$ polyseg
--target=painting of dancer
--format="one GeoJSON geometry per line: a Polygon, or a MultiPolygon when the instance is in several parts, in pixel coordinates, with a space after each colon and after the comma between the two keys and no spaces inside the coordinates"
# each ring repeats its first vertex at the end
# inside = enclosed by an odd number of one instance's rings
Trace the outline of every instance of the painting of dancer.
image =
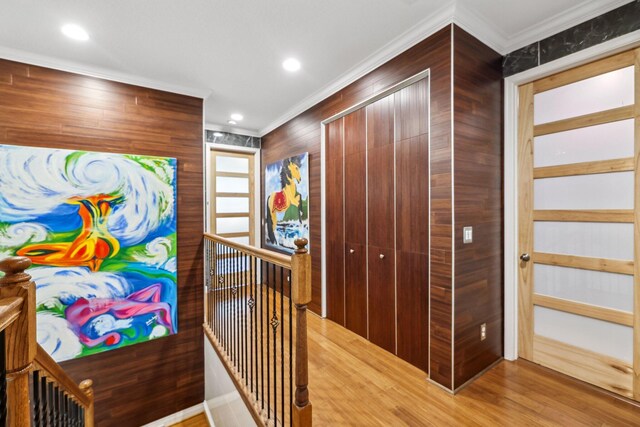
{"type": "Polygon", "coordinates": [[[266,166],[265,175],[265,240],[267,245],[287,252],[293,252],[296,248],[294,241],[299,238],[309,239],[309,169],[308,152],[284,159],[266,166]]]}
{"type": "Polygon", "coordinates": [[[168,158],[0,145],[0,257],[23,256],[30,258],[34,266],[28,270],[36,285],[37,323],[37,338],[40,345],[57,361],[65,361],[177,333],[176,159],[168,158]]]}

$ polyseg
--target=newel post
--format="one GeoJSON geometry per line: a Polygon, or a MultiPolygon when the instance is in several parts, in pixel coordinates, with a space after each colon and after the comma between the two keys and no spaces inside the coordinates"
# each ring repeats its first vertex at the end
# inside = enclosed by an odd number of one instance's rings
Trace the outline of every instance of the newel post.
{"type": "Polygon", "coordinates": [[[85,420],[84,427],[94,427],[94,393],[92,388],[93,384],[92,380],[89,379],[82,381],[79,385],[80,388],[90,400],[90,404],[85,409],[84,416],[85,420]]]}
{"type": "Polygon", "coordinates": [[[308,243],[308,239],[296,239],[294,243],[298,247],[292,257],[292,279],[291,288],[292,299],[296,309],[296,330],[295,377],[295,394],[293,412],[293,426],[312,426],[312,406],[309,400],[308,381],[308,358],[307,335],[307,305],[311,300],[311,257],[306,247],[308,243]]]}
{"type": "Polygon", "coordinates": [[[5,329],[6,349],[7,391],[7,413],[10,426],[30,426],[29,373],[32,369],[37,347],[36,336],[36,308],[35,285],[31,280],[31,276],[24,272],[31,266],[31,260],[25,257],[9,257],[0,261],[0,269],[5,275],[0,278],[0,299],[11,297],[18,297],[23,299],[23,303],[19,317],[5,329]]]}

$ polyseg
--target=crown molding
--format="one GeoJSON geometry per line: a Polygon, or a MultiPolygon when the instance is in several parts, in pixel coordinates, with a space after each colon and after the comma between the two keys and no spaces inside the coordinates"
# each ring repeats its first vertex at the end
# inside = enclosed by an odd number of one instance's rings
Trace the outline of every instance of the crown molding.
{"type": "Polygon", "coordinates": [[[210,123],[205,123],[205,130],[217,131],[222,132],[230,133],[240,135],[260,138],[262,134],[253,130],[246,129],[233,126],[221,125],[210,123]]]}
{"type": "Polygon", "coordinates": [[[297,116],[338,91],[361,78],[398,55],[436,32],[452,22],[455,9],[455,0],[451,0],[433,14],[408,30],[385,45],[363,61],[353,67],[339,78],[333,81],[317,92],[304,99],[268,125],[261,129],[259,133],[263,136],[297,116]]]}
{"type": "Polygon", "coordinates": [[[508,42],[505,46],[505,54],[551,36],[586,21],[610,11],[630,2],[630,0],[600,0],[596,1],[583,2],[556,15],[524,29],[508,38],[508,42]]]}
{"type": "Polygon", "coordinates": [[[455,10],[453,18],[453,22],[458,26],[469,33],[500,54],[504,55],[509,52],[507,48],[509,37],[503,32],[499,30],[481,14],[456,0],[455,10]]]}
{"type": "Polygon", "coordinates": [[[102,79],[127,84],[190,96],[205,99],[211,95],[212,91],[208,89],[181,86],[161,81],[146,78],[105,68],[88,66],[76,62],[58,59],[49,56],[31,53],[23,51],[0,46],[0,58],[4,59],[58,70],[102,79]]]}

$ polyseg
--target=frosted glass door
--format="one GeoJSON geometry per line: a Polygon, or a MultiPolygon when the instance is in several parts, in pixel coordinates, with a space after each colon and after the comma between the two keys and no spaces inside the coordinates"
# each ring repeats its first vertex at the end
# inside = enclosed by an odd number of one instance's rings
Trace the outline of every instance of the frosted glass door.
{"type": "Polygon", "coordinates": [[[254,156],[250,154],[225,152],[212,150],[211,155],[211,183],[212,193],[210,197],[211,213],[211,232],[239,243],[254,245],[254,200],[255,195],[254,182],[254,156]]]}
{"type": "Polygon", "coordinates": [[[638,279],[635,266],[638,261],[638,232],[636,228],[638,197],[637,161],[638,97],[636,85],[640,52],[630,51],[540,80],[520,87],[519,140],[519,268],[519,356],[622,395],[640,400],[640,381],[636,373],[640,370],[640,351],[638,279]]]}

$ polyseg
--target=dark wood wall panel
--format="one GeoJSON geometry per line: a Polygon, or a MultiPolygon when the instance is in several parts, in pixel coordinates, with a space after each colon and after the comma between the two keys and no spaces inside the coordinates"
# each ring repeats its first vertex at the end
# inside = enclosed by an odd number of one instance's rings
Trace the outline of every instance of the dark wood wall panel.
{"type": "Polygon", "coordinates": [[[345,325],[345,284],[344,280],[345,270],[344,245],[344,228],[343,165],[344,161],[343,154],[344,150],[343,141],[343,120],[339,119],[329,124],[325,129],[326,156],[325,165],[327,177],[326,184],[326,191],[329,198],[326,212],[327,216],[327,246],[333,255],[331,262],[327,263],[327,317],[340,325],[345,325]]]}
{"type": "Polygon", "coordinates": [[[345,266],[345,294],[346,316],[345,325],[351,330],[367,338],[367,226],[366,199],[367,195],[366,118],[366,109],[362,108],[344,117],[345,163],[345,178],[344,185],[346,261],[345,266]]]}
{"type": "MultiPolygon", "coordinates": [[[[452,306],[451,301],[452,259],[451,154],[451,26],[447,26],[343,89],[266,135],[262,139],[262,155],[263,165],[297,152],[310,151],[310,190],[312,198],[310,224],[312,264],[313,298],[310,308],[318,313],[321,307],[321,297],[320,186],[320,122],[335,114],[426,69],[430,69],[431,133],[431,163],[432,169],[431,186],[432,196],[431,219],[432,226],[431,247],[431,325],[431,378],[446,387],[451,387],[451,331],[452,306]]],[[[328,259],[336,256],[330,249],[327,254],[328,259]]]]}
{"type": "Polygon", "coordinates": [[[502,169],[502,93],[501,56],[456,26],[454,36],[455,90],[455,221],[456,225],[455,242],[455,389],[500,358],[503,353],[503,298],[502,169]],[[474,241],[470,244],[462,244],[462,230],[464,226],[474,226],[474,241]],[[483,322],[487,324],[487,338],[484,342],[480,340],[480,326],[483,322]]]}
{"type": "Polygon", "coordinates": [[[428,80],[424,79],[396,93],[395,100],[396,143],[395,147],[396,167],[396,209],[397,305],[398,321],[397,352],[398,356],[426,371],[428,371],[429,309],[429,170],[428,109],[428,80]]]}
{"type": "Polygon", "coordinates": [[[203,220],[202,151],[202,100],[183,96],[4,60],[0,60],[0,144],[6,144],[146,155],[178,157],[178,294],[179,334],[63,363],[65,370],[77,381],[87,378],[93,379],[96,397],[96,417],[98,426],[138,426],[202,402],[204,396],[202,319],[203,315],[203,288],[202,241],[203,220]]]}
{"type": "Polygon", "coordinates": [[[393,248],[381,248],[369,245],[368,252],[368,274],[369,294],[368,301],[369,323],[369,340],[388,351],[395,354],[396,350],[395,280],[395,252],[393,248]]]}

